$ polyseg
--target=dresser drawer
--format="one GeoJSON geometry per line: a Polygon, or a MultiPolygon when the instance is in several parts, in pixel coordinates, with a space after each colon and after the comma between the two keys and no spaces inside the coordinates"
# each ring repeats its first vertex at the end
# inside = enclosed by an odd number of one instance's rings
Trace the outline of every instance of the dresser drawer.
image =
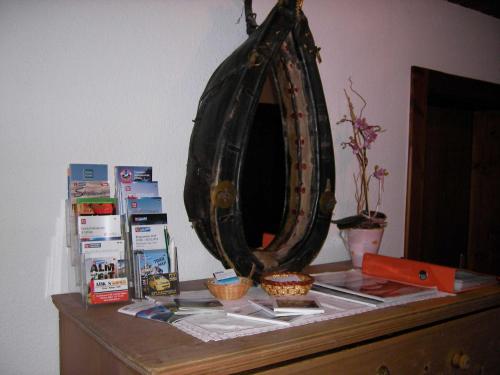
{"type": "Polygon", "coordinates": [[[261,372],[267,374],[366,374],[387,375],[402,374],[406,375],[415,374],[495,374],[500,372],[500,309],[497,308],[461,318],[384,339],[380,339],[366,344],[351,348],[284,365],[278,368],[269,369],[261,372]]]}

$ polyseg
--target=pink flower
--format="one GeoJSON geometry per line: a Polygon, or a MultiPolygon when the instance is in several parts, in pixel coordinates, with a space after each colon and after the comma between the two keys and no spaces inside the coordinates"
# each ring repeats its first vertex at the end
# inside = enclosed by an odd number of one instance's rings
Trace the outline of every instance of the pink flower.
{"type": "Polygon", "coordinates": [[[367,123],[365,118],[357,118],[354,124],[354,126],[356,129],[363,130],[369,127],[368,123],[367,123]]]}
{"type": "Polygon", "coordinates": [[[389,174],[387,170],[384,168],[382,168],[377,165],[375,165],[374,170],[373,177],[383,182],[385,176],[386,176],[389,174]]]}
{"type": "Polygon", "coordinates": [[[352,81],[349,80],[351,90],[362,102],[363,106],[359,114],[356,114],[353,104],[347,90],[344,90],[348,105],[349,112],[349,116],[344,115],[336,124],[343,124],[347,123],[351,125],[352,134],[346,141],[341,143],[343,149],[348,148],[352,151],[358,161],[359,169],[357,173],[355,173],[354,178],[356,189],[354,194],[357,202],[357,210],[358,214],[364,211],[370,212],[369,201],[369,188],[371,177],[378,180],[378,197],[376,207],[377,211],[381,203],[381,193],[383,190],[384,178],[389,175],[387,170],[376,165],[371,175],[367,169],[368,165],[368,151],[383,130],[379,125],[371,125],[367,122],[366,118],[362,117],[363,111],[367,103],[363,97],[352,88],[352,81]]]}
{"type": "Polygon", "coordinates": [[[350,147],[354,154],[356,154],[360,153],[361,150],[359,146],[353,137],[351,137],[353,136],[349,137],[349,142],[345,142],[341,143],[341,144],[343,148],[350,147]]]}
{"type": "Polygon", "coordinates": [[[369,149],[370,149],[370,145],[376,140],[377,136],[377,131],[375,126],[367,126],[367,128],[363,130],[362,135],[363,133],[364,143],[363,147],[369,149]]]}

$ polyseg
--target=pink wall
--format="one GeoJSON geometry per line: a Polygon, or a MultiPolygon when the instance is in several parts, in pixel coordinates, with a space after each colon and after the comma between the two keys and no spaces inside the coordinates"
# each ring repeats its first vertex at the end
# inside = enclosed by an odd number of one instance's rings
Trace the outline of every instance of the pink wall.
{"type": "MultiPolygon", "coordinates": [[[[203,247],[188,222],[182,197],[189,139],[199,97],[210,75],[222,60],[245,39],[244,23],[236,23],[242,12],[242,0],[110,0],[104,1],[70,0],[25,1],[8,0],[0,2],[0,169],[5,177],[1,185],[0,233],[3,260],[0,264],[1,300],[0,374],[53,374],[58,372],[58,337],[57,314],[50,301],[50,294],[75,290],[76,286],[64,243],[65,170],[69,162],[153,165],[168,215],[170,228],[179,249],[180,274],[182,279],[206,277],[221,267],[203,247]]],[[[500,82],[500,20],[439,0],[305,0],[304,8],[324,60],[320,68],[333,124],[346,110],[342,91],[350,76],[369,103],[365,113],[369,121],[383,125],[387,130],[373,148],[370,161],[387,167],[391,174],[386,182],[383,207],[391,221],[383,240],[383,254],[402,256],[405,201],[410,78],[410,66],[416,65],[493,82],[500,82]]],[[[337,147],[337,218],[353,212],[352,173],[355,166],[351,155],[337,147]]],[[[316,263],[348,259],[334,227],[316,263]]],[[[255,8],[260,22],[276,0],[255,0],[255,8]]],[[[346,137],[347,131],[335,128],[334,136],[337,145],[346,137]]]]}

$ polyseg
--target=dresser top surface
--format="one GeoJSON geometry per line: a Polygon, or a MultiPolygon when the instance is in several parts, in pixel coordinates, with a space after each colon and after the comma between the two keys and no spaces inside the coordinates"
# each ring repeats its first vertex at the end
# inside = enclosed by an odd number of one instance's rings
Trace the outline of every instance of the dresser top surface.
{"type": "MultiPolygon", "coordinates": [[[[334,350],[405,331],[412,330],[500,306],[500,286],[496,285],[467,292],[454,296],[427,300],[370,311],[362,314],[273,331],[256,335],[221,341],[205,343],[165,323],[140,319],[118,313],[117,309],[122,305],[107,305],[85,308],[82,304],[80,295],[75,293],[55,295],[51,298],[63,317],[70,319],[98,342],[128,365],[140,373],[151,374],[193,372],[235,372],[267,366],[322,352],[334,350]]],[[[203,284],[202,280],[182,283],[183,289],[192,289],[203,284]]],[[[337,268],[324,266],[322,270],[337,268]]]]}

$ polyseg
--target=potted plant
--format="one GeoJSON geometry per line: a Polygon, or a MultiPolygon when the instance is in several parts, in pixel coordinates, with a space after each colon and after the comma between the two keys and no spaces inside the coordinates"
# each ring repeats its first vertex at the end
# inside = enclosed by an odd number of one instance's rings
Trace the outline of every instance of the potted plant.
{"type": "Polygon", "coordinates": [[[353,87],[352,82],[349,78],[349,92],[344,90],[348,105],[349,114],[345,115],[338,121],[336,125],[350,125],[352,132],[347,141],[341,143],[342,148],[350,150],[354,155],[358,163],[358,171],[354,174],[355,196],[357,204],[357,210],[355,215],[332,221],[339,227],[341,237],[351,254],[354,267],[361,267],[363,254],[367,252],[377,253],[379,249],[384,229],[387,224],[387,218],[385,214],[379,211],[381,204],[381,195],[383,191],[384,179],[388,174],[387,170],[377,165],[370,171],[369,166],[368,151],[383,129],[377,125],[370,125],[363,116],[363,111],[367,104],[365,100],[353,87]],[[370,207],[369,194],[370,185],[375,182],[378,190],[375,207],[370,207]],[[352,97],[353,95],[363,103],[359,113],[355,113],[352,97]]]}

